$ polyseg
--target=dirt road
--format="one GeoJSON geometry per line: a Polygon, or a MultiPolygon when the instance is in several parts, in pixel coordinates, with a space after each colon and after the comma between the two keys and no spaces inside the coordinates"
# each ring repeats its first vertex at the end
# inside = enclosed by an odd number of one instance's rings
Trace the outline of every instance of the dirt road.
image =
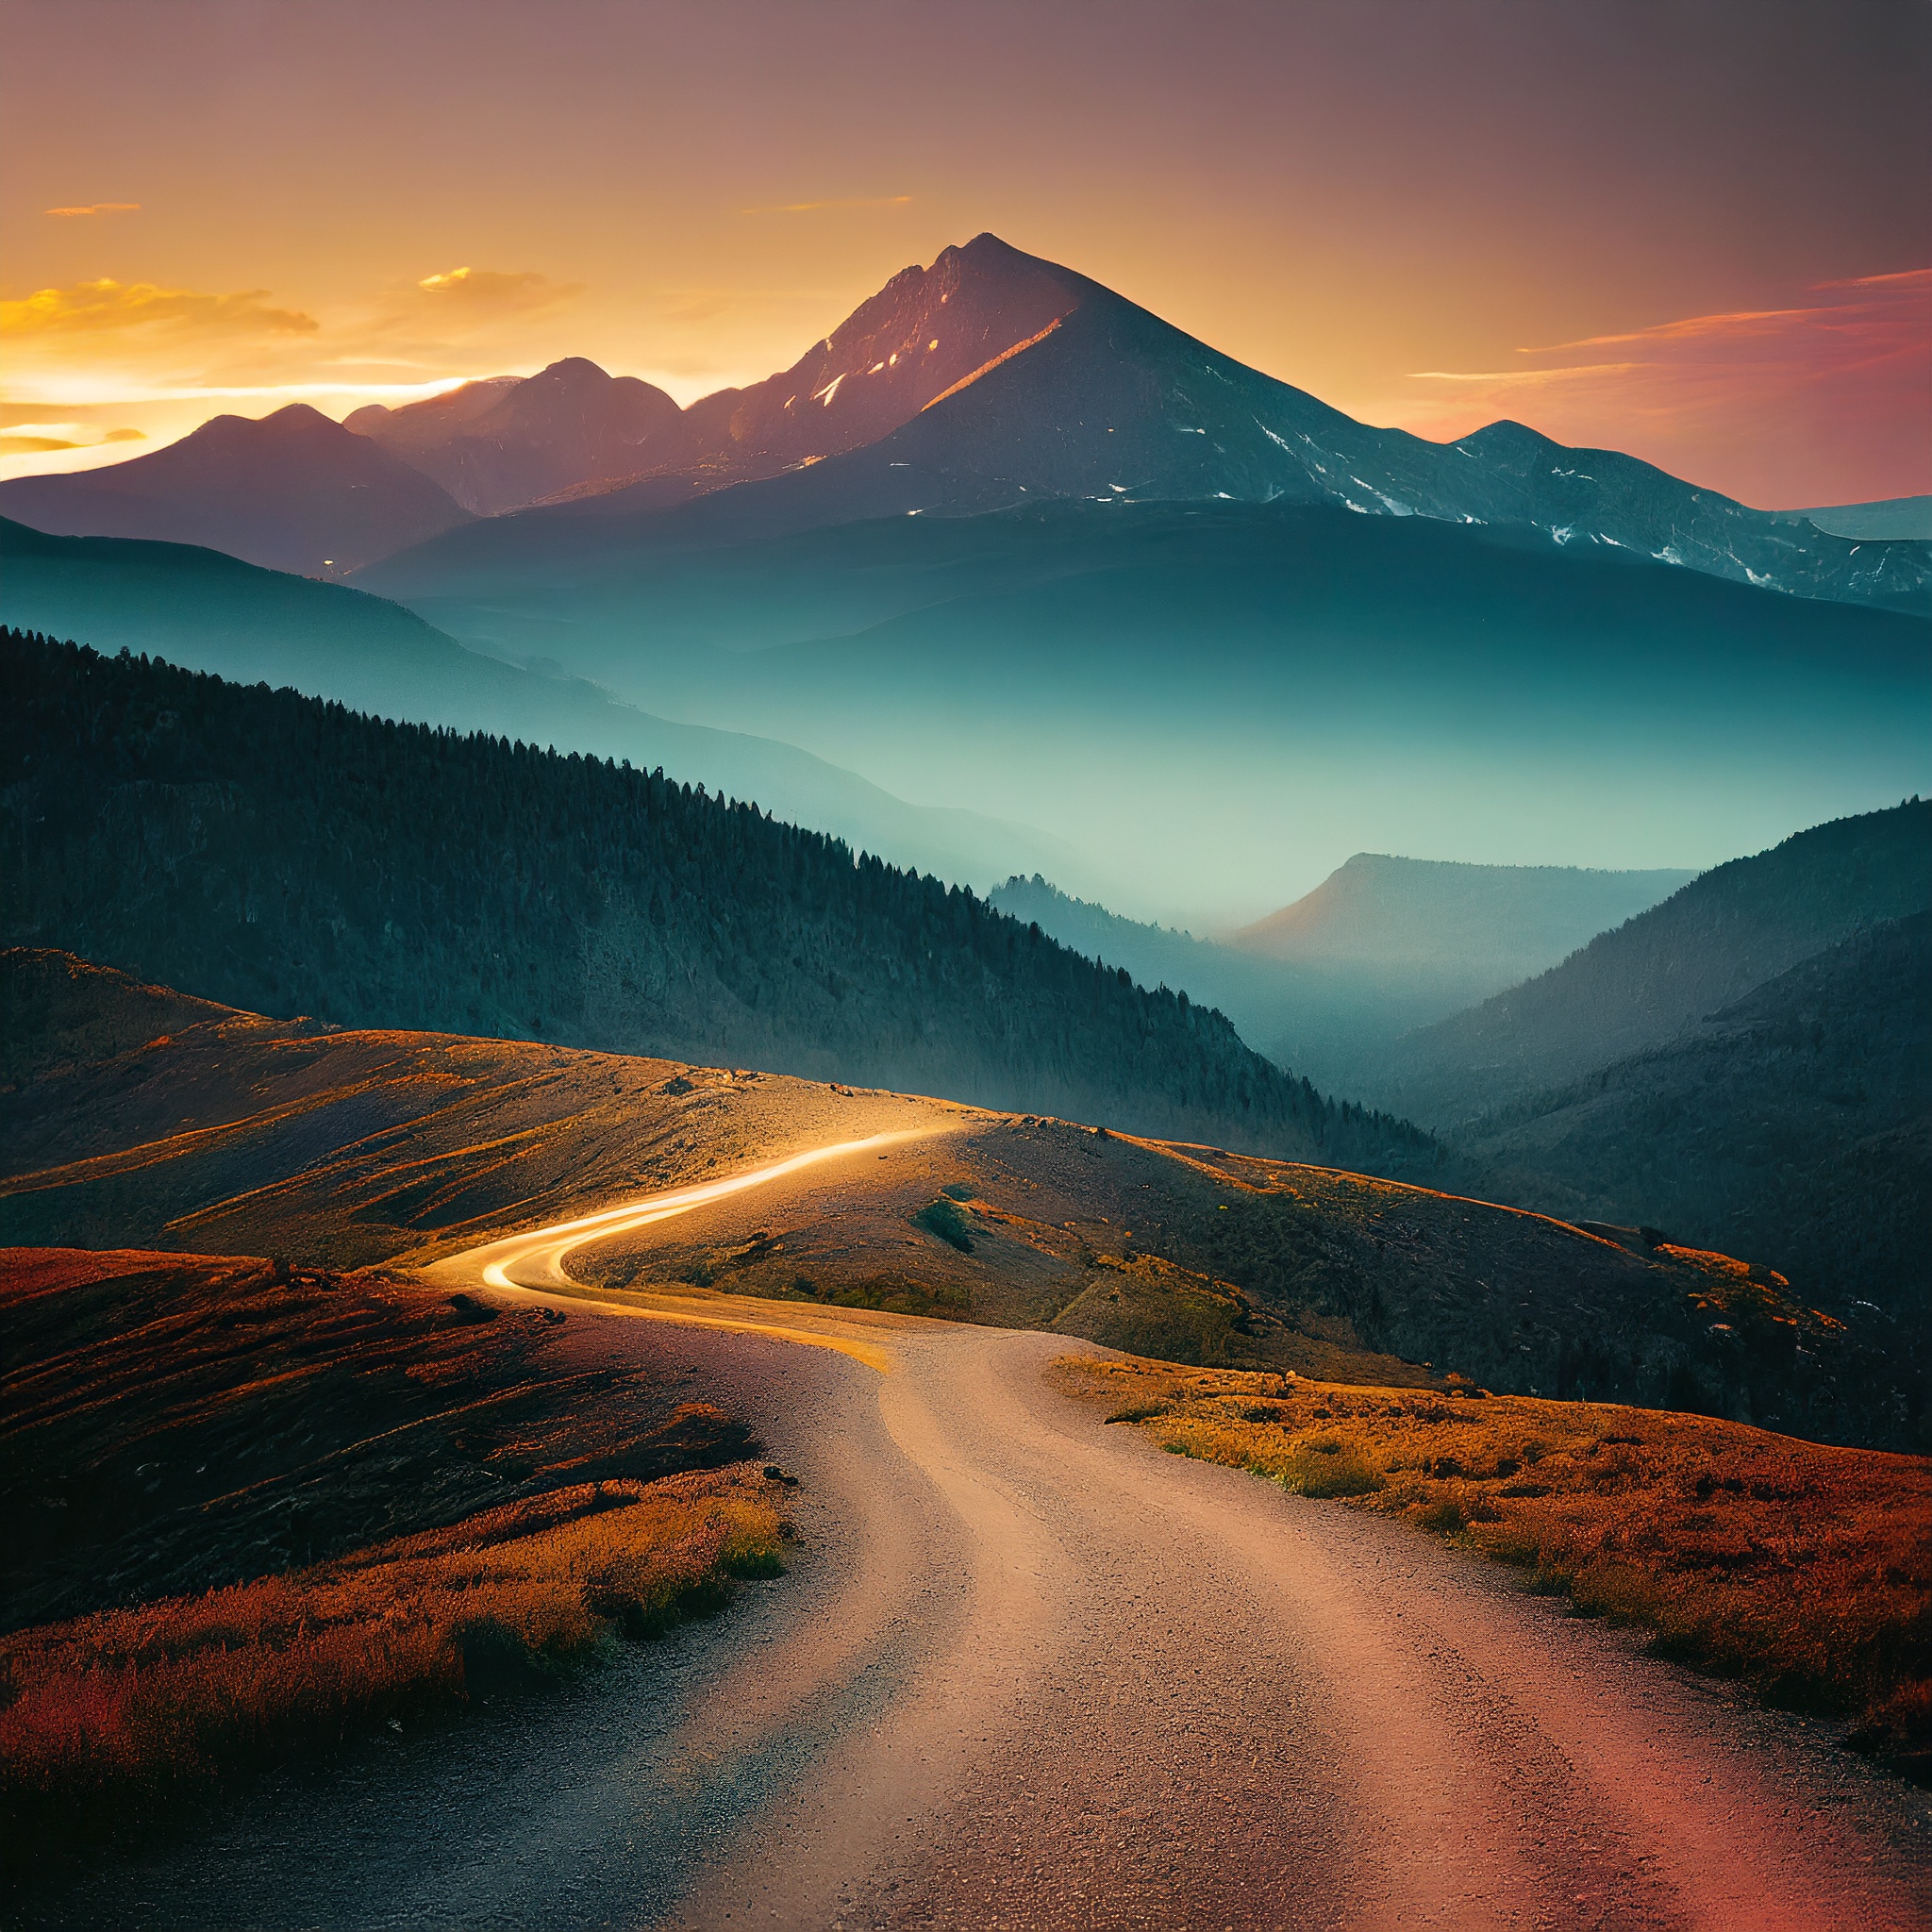
{"type": "MultiPolygon", "coordinates": [[[[799,1474],[803,1555],[791,1576],[553,1703],[486,1711],[477,1723],[272,1788],[208,1842],[66,1900],[60,1923],[104,1925],[1155,1928],[1493,1926],[1874,1928],[1932,1924],[1932,1804],[1869,1773],[1818,1732],[1639,1655],[1634,1641],[1517,1592],[1508,1577],[1392,1523],[1289,1495],[1236,1472],[1172,1457],[1054,1392],[1041,1372],[1070,1346],[1059,1338],[728,1298],[648,1298],[620,1313],[573,1308],[572,1347],[667,1358],[760,1423],[773,1452],[799,1474]]],[[[440,1267],[479,1291],[528,1295],[572,1243],[544,1229],[440,1267]]]]}

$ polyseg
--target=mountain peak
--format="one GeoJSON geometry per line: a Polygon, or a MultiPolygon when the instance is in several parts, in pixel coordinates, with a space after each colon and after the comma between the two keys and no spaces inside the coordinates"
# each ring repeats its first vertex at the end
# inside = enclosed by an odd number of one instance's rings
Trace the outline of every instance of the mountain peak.
{"type": "Polygon", "coordinates": [[[527,379],[526,383],[541,384],[544,383],[598,386],[608,385],[615,379],[607,371],[591,359],[580,357],[569,357],[554,361],[527,379]]]}
{"type": "Polygon", "coordinates": [[[212,418],[180,440],[176,447],[185,447],[198,442],[328,439],[343,433],[343,426],[308,404],[291,403],[264,416],[255,419],[229,412],[212,418]]]}
{"type": "Polygon", "coordinates": [[[384,554],[407,532],[417,542],[467,520],[464,513],[439,486],[366,436],[357,434],[307,404],[295,402],[257,420],[230,414],[216,417],[177,441],[126,461],[67,475],[22,478],[0,486],[0,508],[49,535],[134,538],[208,546],[265,567],[310,575],[341,574],[384,554]]]}
{"type": "Polygon", "coordinates": [[[678,407],[667,393],[634,376],[615,376],[586,357],[558,358],[528,378],[499,379],[455,392],[460,403],[437,397],[382,416],[358,411],[354,425],[446,490],[463,507],[479,515],[496,515],[590,486],[608,488],[688,458],[690,439],[678,407]]]}

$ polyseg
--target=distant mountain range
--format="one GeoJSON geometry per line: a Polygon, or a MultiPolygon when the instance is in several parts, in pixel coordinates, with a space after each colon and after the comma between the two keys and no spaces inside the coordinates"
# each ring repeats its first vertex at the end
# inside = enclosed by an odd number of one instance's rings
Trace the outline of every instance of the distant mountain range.
{"type": "Polygon", "coordinates": [[[358,576],[475,646],[522,660],[544,656],[633,701],[718,726],[785,738],[896,791],[1050,825],[1094,861],[1058,885],[1130,916],[1229,924],[1271,871],[1307,876],[1301,852],[1413,846],[1507,853],[1531,826],[1542,851],[1649,850],[1673,862],[1762,843],[1767,833],[1932,785],[1932,754],[1919,722],[1932,707],[1932,625],[1901,613],[1774,594],[1607,551],[1559,551],[1533,532],[1354,514],[1324,505],[1056,503],[970,517],[897,517],[781,537],[700,541],[703,505],[624,526],[500,518],[497,559],[445,575],[436,544],[358,576]],[[605,533],[610,543],[525,567],[516,546],[540,526],[552,536],[605,533]]]}
{"type": "Polygon", "coordinates": [[[1041,878],[1011,878],[990,894],[989,902],[1087,956],[1127,970],[1143,986],[1171,986],[1225,1013],[1247,1041],[1278,1062],[1345,1091],[1374,1055],[1400,1037],[1546,969],[1610,925],[1655,904],[1693,875],[1686,872],[1593,873],[1572,868],[1483,867],[1357,854],[1306,897],[1221,943],[1117,916],[1107,908],[1065,894],[1041,878]]]}
{"type": "MultiPolygon", "coordinates": [[[[1452,967],[1457,931],[1479,937],[1483,890],[1452,895],[1460,876],[1500,897],[1491,869],[1416,866],[1364,855],[1264,927],[1293,934],[1315,958],[1274,960],[1124,921],[1034,881],[1008,881],[994,901],[1080,950],[1221,1007],[1253,1044],[1292,1062],[1324,1086],[1407,1114],[1440,1134],[1443,1185],[1530,1209],[1619,1226],[1634,1244],[1646,1225],[1677,1241],[1761,1258],[1889,1352],[1916,1345],[1932,1310],[1923,1231],[1932,1215],[1932,803],[1912,799],[1892,809],[1813,827],[1767,852],[1723,864],[1598,936],[1548,971],[1437,1024],[1417,1025],[1414,1014],[1446,984],[1403,974],[1433,901],[1452,967]],[[1364,880],[1374,917],[1357,914],[1364,880]]],[[[1643,874],[1567,876],[1556,869],[1497,870],[1517,908],[1516,927],[1557,937],[1547,908],[1617,910],[1617,894],[1639,895],[1643,874]]]]}
{"type": "Polygon", "coordinates": [[[899,275],[780,375],[679,408],[659,391],[574,359],[336,426],[299,413],[199,432],[208,455],[248,443],[249,486],[214,490],[197,441],[109,469],[0,487],[0,505],[35,525],[178,539],[224,544],[208,519],[228,503],[242,550],[316,575],[371,552],[368,532],[290,539],[308,442],[432,492],[427,541],[398,514],[356,579],[474,650],[591,683],[653,715],[787,743],[918,805],[1051,826],[1069,856],[971,875],[1035,871],[1126,916],[1222,926],[1304,889],[1352,851],[1433,849],[1475,857],[1686,864],[1932,784],[1923,717],[1932,694],[1932,546],[1829,536],[1805,516],[1759,514],[1613,453],[1568,450],[1507,423],[1444,445],[1362,425],[1211,349],[1087,278],[984,237],[899,275]],[[187,468],[175,502],[163,459],[187,468]]]}
{"type": "Polygon", "coordinates": [[[680,408],[660,390],[570,358],[522,382],[500,377],[408,407],[358,410],[352,431],[438,488],[410,499],[373,456],[353,477],[304,411],[277,411],[275,437],[255,439],[222,418],[178,446],[109,468],[0,485],[0,510],[47,530],[206,542],[274,566],[316,571],[325,556],[357,564],[408,549],[461,522],[449,503],[490,516],[559,496],[576,498],[522,518],[513,532],[450,538],[408,572],[445,578],[483,566],[501,575],[636,542],[638,519],[690,506],[673,541],[767,536],[892,515],[976,512],[1046,499],[1327,504],[1366,515],[1526,527],[1554,548],[1610,548],[1802,595],[1932,610],[1932,553],[1922,546],[1839,539],[1806,518],[1757,512],[1613,451],[1574,450],[1507,421],[1445,445],[1365,425],[1204,344],[1091,279],[984,235],[898,275],[787,371],[680,408]],[[282,471],[301,429],[304,458],[329,480],[297,532],[287,522],[300,508],[282,471]],[[358,520],[337,501],[344,490],[377,491],[383,512],[358,520]]]}
{"type": "Polygon", "coordinates": [[[1343,964],[1351,969],[1407,967],[1507,984],[1557,962],[1597,934],[1657,904],[1695,876],[1688,870],[1595,871],[1571,867],[1511,867],[1433,861],[1366,853],[1356,855],[1311,893],[1229,936],[1230,946],[1274,959],[1343,964]]]}
{"type": "Polygon", "coordinates": [[[246,683],[265,681],[390,718],[475,730],[665,769],[681,781],[760,805],[781,818],[846,840],[853,847],[962,883],[991,883],[1020,863],[1068,863],[1068,849],[1043,833],[963,811],[911,806],[850,773],[776,741],[668,722],[618,702],[584,680],[544,675],[467,649],[399,607],[358,591],[253,567],[215,551],[158,542],[49,537],[0,518],[0,622],[92,644],[108,654],[125,648],[246,683]]]}
{"type": "Polygon", "coordinates": [[[1482,1116],[1587,1075],[1595,1069],[1688,1036],[1707,1015],[1729,1007],[1781,974],[1871,925],[1932,908],[1932,802],[1913,799],[1890,810],[1833,822],[1798,834],[1771,851],[1717,866],[1645,913],[1599,937],[1557,967],[1468,1011],[1408,1036],[1361,1071],[1357,1088],[1438,1129],[1465,1129],[1482,1116]]]}
{"type": "Polygon", "coordinates": [[[766,537],[894,515],[978,512],[1048,499],[1328,504],[1365,515],[1530,527],[1551,547],[1612,548],[1797,594],[1932,609],[1932,554],[1917,546],[1855,545],[1805,522],[1752,510],[1616,452],[1570,449],[1516,424],[1502,422],[1448,445],[1366,425],[1216,351],[1090,279],[983,235],[896,277],[791,370],[750,390],[707,398],[643,443],[634,483],[522,519],[512,534],[449,539],[400,570],[411,584],[485,569],[493,580],[631,545],[666,508],[705,493],[660,539],[676,542],[766,537]]]}
{"type": "Polygon", "coordinates": [[[345,428],[368,438],[436,481],[458,502],[476,515],[491,516],[563,492],[611,485],[633,477],[650,462],[689,449],[689,429],[676,403],[663,391],[634,377],[613,377],[585,358],[567,358],[526,379],[490,379],[391,410],[375,404],[357,410],[344,422],[345,428]]]}
{"type": "Polygon", "coordinates": [[[1325,1078],[1436,1128],[1458,1188],[1541,1211],[1664,1231],[1671,1240],[1760,1257],[1884,1349],[1922,1349],[1932,1303],[1924,1236],[1932,1213],[1932,805],[1914,798],[1892,809],[1815,826],[1767,852],[1721,865],[1537,977],[1464,1012],[1322,1069],[1325,1078]]]}
{"type": "Polygon", "coordinates": [[[72,474],[19,478],[0,484],[0,514],[51,534],[145,539],[209,547],[266,567],[313,576],[341,575],[383,555],[472,519],[438,484],[367,438],[357,437],[307,405],[291,405],[259,420],[220,415],[176,442],[133,459],[72,474]]]}
{"type": "Polygon", "coordinates": [[[0,649],[10,702],[0,717],[0,942],[61,949],[252,1009],[354,1024],[530,1038],[924,1092],[1378,1171],[1433,1162],[1429,1140],[1403,1124],[1333,1103],[1245,1047],[1224,1018],[1172,993],[1149,993],[953,889],[666,779],[581,758],[365,718],[319,701],[5,631],[0,649]]]}

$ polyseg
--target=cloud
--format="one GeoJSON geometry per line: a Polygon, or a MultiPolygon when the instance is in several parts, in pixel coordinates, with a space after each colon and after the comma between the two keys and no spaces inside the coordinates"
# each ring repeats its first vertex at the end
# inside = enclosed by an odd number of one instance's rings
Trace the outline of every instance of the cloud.
{"type": "Polygon", "coordinates": [[[741,215],[790,214],[839,209],[862,209],[904,207],[910,204],[914,197],[905,194],[889,197],[819,200],[793,204],[753,207],[740,209],[741,215]]]}
{"type": "Polygon", "coordinates": [[[44,422],[28,420],[9,423],[7,433],[0,436],[0,455],[16,455],[89,448],[103,444],[148,439],[145,431],[131,427],[117,428],[96,435],[88,425],[76,422],[44,422]]]}
{"type": "Polygon", "coordinates": [[[1406,379],[1477,385],[1497,385],[1529,387],[1587,379],[1628,371],[1642,365],[1630,362],[1589,364],[1544,370],[1524,370],[1480,372],[1419,371],[1410,373],[1406,379]]]}
{"type": "Polygon", "coordinates": [[[105,202],[89,205],[53,208],[43,210],[44,214],[51,217],[69,218],[86,217],[110,213],[139,211],[142,205],[134,203],[105,202]]]}
{"type": "Polygon", "coordinates": [[[1932,268],[1923,268],[1843,280],[1828,281],[1813,285],[1814,291],[1842,289],[1864,289],[1887,287],[1902,287],[1908,284],[1922,288],[1932,287],[1932,268]]]}
{"type": "Polygon", "coordinates": [[[183,337],[297,334],[314,332],[320,325],[301,311],[269,307],[265,289],[221,294],[164,289],[150,283],[123,284],[105,278],[62,289],[42,289],[21,300],[0,301],[0,335],[26,339],[145,329],[165,330],[172,340],[183,337]]]}
{"type": "Polygon", "coordinates": [[[1413,372],[1405,394],[1375,399],[1372,418],[1450,441],[1499,417],[1516,417],[1566,443],[1622,449],[1755,504],[1783,508],[1919,493],[1932,487],[1932,268],[1816,284],[1805,291],[1811,299],[1787,307],[1701,314],[1520,351],[1522,365],[1501,370],[1413,372]],[[1598,359],[1607,347],[1619,352],[1617,360],[1598,359]]]}
{"type": "Polygon", "coordinates": [[[556,284],[538,272],[504,272],[463,266],[421,278],[416,287],[441,308],[458,308],[465,314],[478,316],[525,312],[556,305],[583,292],[583,284],[556,284]]]}

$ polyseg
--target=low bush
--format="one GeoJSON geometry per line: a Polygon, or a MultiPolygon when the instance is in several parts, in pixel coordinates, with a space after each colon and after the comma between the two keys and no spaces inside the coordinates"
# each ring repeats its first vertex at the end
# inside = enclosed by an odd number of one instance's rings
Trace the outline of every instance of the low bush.
{"type": "Polygon", "coordinates": [[[962,1253],[971,1253],[974,1247],[969,1221],[956,1200],[942,1195],[911,1217],[913,1224],[962,1253]]]}

